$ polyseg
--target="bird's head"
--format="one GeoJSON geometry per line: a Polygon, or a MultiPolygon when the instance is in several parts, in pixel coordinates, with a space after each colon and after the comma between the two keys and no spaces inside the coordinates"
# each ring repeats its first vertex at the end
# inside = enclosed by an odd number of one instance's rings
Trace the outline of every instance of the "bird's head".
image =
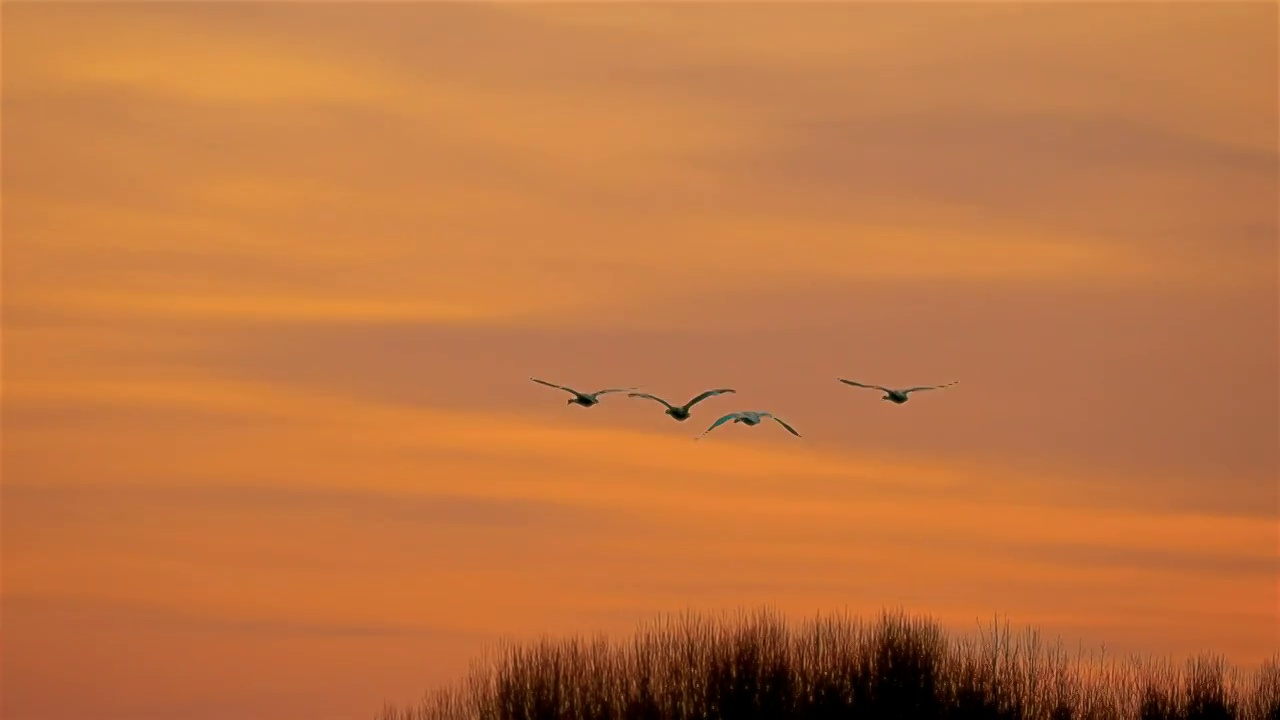
{"type": "Polygon", "coordinates": [[[566,404],[573,404],[576,402],[576,398],[571,398],[566,401],[566,404]]]}

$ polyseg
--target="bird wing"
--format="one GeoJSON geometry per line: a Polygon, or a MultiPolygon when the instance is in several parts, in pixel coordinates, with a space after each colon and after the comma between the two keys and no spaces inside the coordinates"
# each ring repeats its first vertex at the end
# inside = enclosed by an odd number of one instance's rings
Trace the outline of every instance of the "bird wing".
{"type": "Polygon", "coordinates": [[[674,409],[674,407],[668,402],[663,399],[647,393],[629,393],[629,397],[647,398],[658,402],[670,409],[674,409]]]}
{"type": "Polygon", "coordinates": [[[708,390],[698,395],[689,401],[684,407],[687,409],[704,400],[710,397],[716,396],[720,394],[729,394],[737,392],[732,389],[724,388],[722,389],[718,389],[708,390]]]}
{"type": "Polygon", "coordinates": [[[639,388],[633,387],[628,387],[626,388],[614,388],[606,389],[595,392],[591,394],[593,397],[604,394],[620,392],[625,392],[635,390],[639,388]]]}
{"type": "Polygon", "coordinates": [[[919,391],[944,388],[958,383],[958,380],[953,382],[947,383],[936,386],[923,386],[908,388],[901,391],[904,394],[919,391]]]}
{"type": "Polygon", "coordinates": [[[779,424],[795,436],[800,437],[800,435],[794,428],[784,421],[779,418],[775,416],[770,416],[773,420],[779,424]]]}
{"type": "Polygon", "coordinates": [[[735,418],[742,416],[742,413],[735,412],[733,413],[729,413],[716,420],[702,435],[704,436],[719,426],[735,418]]]}
{"type": "Polygon", "coordinates": [[[571,388],[565,387],[532,377],[528,378],[535,382],[554,388],[563,390],[571,393],[577,396],[581,397],[583,394],[571,388]]]}
{"type": "Polygon", "coordinates": [[[836,378],[841,382],[853,386],[863,388],[880,390],[887,393],[892,391],[889,389],[881,386],[864,384],[857,382],[840,378],[836,378]]]}

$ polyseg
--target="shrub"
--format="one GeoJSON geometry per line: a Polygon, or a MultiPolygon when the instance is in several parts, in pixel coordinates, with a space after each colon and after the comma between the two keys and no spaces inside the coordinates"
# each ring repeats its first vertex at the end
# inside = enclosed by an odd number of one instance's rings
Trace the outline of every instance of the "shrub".
{"type": "Polygon", "coordinates": [[[433,692],[417,707],[384,707],[377,720],[833,720],[838,718],[881,720],[1280,720],[1280,652],[1247,678],[1216,655],[1196,656],[1180,667],[1163,660],[1122,661],[1081,653],[1071,658],[1060,642],[1045,647],[1036,632],[1027,629],[1016,636],[998,620],[976,637],[950,638],[933,619],[886,611],[872,623],[844,615],[815,618],[795,629],[781,614],[767,609],[730,618],[685,614],[644,625],[629,642],[618,644],[603,638],[554,640],[547,638],[525,645],[505,644],[475,664],[463,683],[433,692]]]}

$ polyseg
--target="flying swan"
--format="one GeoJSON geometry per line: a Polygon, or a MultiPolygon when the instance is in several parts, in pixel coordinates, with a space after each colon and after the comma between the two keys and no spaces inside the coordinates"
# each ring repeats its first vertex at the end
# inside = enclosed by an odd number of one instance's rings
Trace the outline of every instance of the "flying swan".
{"type": "Polygon", "coordinates": [[[663,399],[647,393],[630,393],[629,397],[647,398],[660,403],[668,409],[664,412],[677,421],[686,421],[690,416],[691,408],[696,404],[706,399],[717,395],[735,393],[733,389],[724,388],[708,390],[698,395],[681,406],[676,406],[663,399]]]}
{"type": "Polygon", "coordinates": [[[907,402],[909,393],[920,391],[943,388],[959,383],[956,381],[935,386],[922,386],[903,389],[892,389],[876,385],[872,385],[864,384],[841,378],[836,378],[841,382],[856,387],[881,390],[886,393],[881,399],[890,401],[896,404],[902,404],[907,402]]]}
{"type": "Polygon", "coordinates": [[[634,387],[605,389],[592,393],[582,393],[571,388],[555,384],[532,377],[529,379],[540,384],[572,393],[574,397],[568,400],[566,404],[575,404],[584,407],[590,407],[599,403],[598,396],[609,393],[622,392],[638,389],[634,387]]]}
{"type": "Polygon", "coordinates": [[[727,414],[718,419],[701,435],[694,439],[697,440],[726,422],[741,423],[748,426],[757,426],[764,418],[771,418],[795,436],[800,437],[800,435],[795,429],[779,418],[768,412],[752,411],[742,411],[727,414]]]}

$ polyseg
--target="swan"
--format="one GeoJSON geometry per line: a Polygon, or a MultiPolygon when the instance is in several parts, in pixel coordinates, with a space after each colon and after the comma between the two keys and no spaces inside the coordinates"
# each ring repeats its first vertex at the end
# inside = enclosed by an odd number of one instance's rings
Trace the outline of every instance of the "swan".
{"type": "Polygon", "coordinates": [[[667,407],[665,413],[677,421],[686,421],[690,416],[691,408],[696,404],[706,399],[717,395],[735,393],[734,389],[723,388],[719,389],[708,390],[698,395],[681,406],[675,406],[663,399],[647,393],[631,393],[627,396],[634,398],[647,398],[658,402],[667,407]]]}
{"type": "Polygon", "coordinates": [[[902,404],[907,402],[909,393],[926,390],[944,388],[959,383],[956,381],[935,386],[922,386],[903,389],[892,389],[876,385],[872,385],[864,384],[841,378],[836,378],[841,382],[856,387],[881,390],[886,393],[881,399],[890,401],[896,404],[902,404]]]}
{"type": "Polygon", "coordinates": [[[768,412],[754,411],[741,411],[727,414],[716,420],[701,436],[694,438],[697,440],[726,422],[741,423],[748,426],[758,425],[764,418],[771,418],[795,436],[800,437],[799,433],[787,423],[768,412]]]}
{"type": "Polygon", "coordinates": [[[566,404],[575,404],[584,407],[590,407],[599,403],[598,396],[608,393],[623,392],[638,389],[634,387],[605,389],[592,393],[582,393],[571,388],[551,383],[531,376],[529,379],[540,384],[572,393],[574,397],[568,400],[566,404]]]}

